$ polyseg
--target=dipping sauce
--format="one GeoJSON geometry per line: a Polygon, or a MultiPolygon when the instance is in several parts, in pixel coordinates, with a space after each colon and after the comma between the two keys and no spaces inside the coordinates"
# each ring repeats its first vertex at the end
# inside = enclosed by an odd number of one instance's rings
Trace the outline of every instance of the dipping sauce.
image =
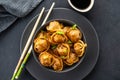
{"type": "Polygon", "coordinates": [[[90,4],[91,2],[91,0],[71,0],[71,2],[76,8],[83,9],[87,8],[90,4]]]}

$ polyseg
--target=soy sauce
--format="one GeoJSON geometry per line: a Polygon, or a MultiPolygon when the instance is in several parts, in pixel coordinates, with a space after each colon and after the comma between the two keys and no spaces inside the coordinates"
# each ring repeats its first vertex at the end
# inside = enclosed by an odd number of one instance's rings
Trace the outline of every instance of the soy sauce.
{"type": "Polygon", "coordinates": [[[76,7],[80,9],[84,9],[88,7],[90,4],[91,0],[71,0],[71,3],[76,7]]]}

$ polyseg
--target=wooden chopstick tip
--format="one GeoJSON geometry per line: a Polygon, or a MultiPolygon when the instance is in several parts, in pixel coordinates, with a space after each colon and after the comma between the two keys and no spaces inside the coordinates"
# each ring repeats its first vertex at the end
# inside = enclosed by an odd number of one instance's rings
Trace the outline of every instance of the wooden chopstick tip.
{"type": "Polygon", "coordinates": [[[53,2],[52,5],[53,7],[55,4],[55,2],[53,2]]]}

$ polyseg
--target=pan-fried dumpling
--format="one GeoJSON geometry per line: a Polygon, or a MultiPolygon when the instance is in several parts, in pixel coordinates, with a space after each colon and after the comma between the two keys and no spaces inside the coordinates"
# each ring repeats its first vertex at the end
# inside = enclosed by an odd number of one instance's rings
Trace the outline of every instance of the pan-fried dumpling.
{"type": "Polygon", "coordinates": [[[41,52],[39,56],[39,60],[42,65],[47,67],[52,65],[54,63],[53,58],[53,57],[50,53],[45,51],[46,52],[41,52]]]}
{"type": "Polygon", "coordinates": [[[78,61],[79,61],[79,57],[75,54],[76,53],[70,52],[70,57],[68,58],[64,61],[65,63],[66,64],[70,66],[71,65],[72,65],[78,61]]]}
{"type": "Polygon", "coordinates": [[[48,41],[46,39],[42,38],[36,38],[34,41],[34,48],[35,52],[39,53],[45,51],[49,49],[50,45],[48,41]]]}
{"type": "Polygon", "coordinates": [[[37,38],[45,38],[43,39],[47,38],[47,33],[46,32],[42,30],[43,31],[39,31],[41,32],[37,35],[37,38]]]}
{"type": "Polygon", "coordinates": [[[67,26],[63,28],[63,31],[66,35],[68,31],[69,31],[70,27],[71,26],[67,26]]]}
{"type": "Polygon", "coordinates": [[[49,42],[49,39],[52,34],[52,32],[46,31],[41,30],[37,37],[38,38],[43,38],[48,40],[49,42]]]}
{"type": "Polygon", "coordinates": [[[52,66],[55,71],[59,71],[63,70],[63,62],[61,58],[54,55],[54,59],[53,57],[54,62],[52,66]]]}
{"type": "Polygon", "coordinates": [[[63,59],[65,59],[69,57],[70,49],[69,45],[65,43],[61,43],[63,44],[59,44],[56,49],[57,49],[58,55],[63,59]]]}
{"type": "Polygon", "coordinates": [[[87,46],[88,45],[81,40],[80,40],[74,44],[74,48],[75,52],[79,57],[83,56],[84,51],[85,53],[85,49],[87,46]]]}
{"type": "Polygon", "coordinates": [[[63,31],[57,31],[51,35],[50,38],[49,42],[53,44],[57,44],[62,43],[67,41],[67,38],[63,31]]]}
{"type": "Polygon", "coordinates": [[[48,26],[46,28],[48,31],[53,32],[58,31],[56,30],[62,29],[63,25],[61,24],[57,21],[54,21],[50,22],[48,26]]]}
{"type": "Polygon", "coordinates": [[[76,28],[76,25],[72,26],[74,27],[71,27],[67,33],[68,38],[74,43],[78,41],[78,40],[82,38],[82,34],[79,29],[76,28]]]}

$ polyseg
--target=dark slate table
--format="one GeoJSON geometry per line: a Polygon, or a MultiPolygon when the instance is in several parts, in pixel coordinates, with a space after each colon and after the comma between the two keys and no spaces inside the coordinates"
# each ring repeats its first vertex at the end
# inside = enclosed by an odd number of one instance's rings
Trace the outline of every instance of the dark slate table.
{"type": "MultiPolygon", "coordinates": [[[[96,30],[97,31],[100,43],[100,53],[98,61],[96,65],[89,75],[84,78],[83,80],[120,80],[120,8],[120,0],[95,0],[95,4],[92,10],[86,13],[79,13],[87,17],[91,22],[96,30]]],[[[42,6],[44,6],[48,9],[53,1],[57,2],[55,7],[61,7],[73,9],[69,6],[67,0],[45,0],[36,8],[28,15],[26,17],[20,18],[6,30],[1,33],[0,34],[0,80],[10,80],[18,61],[20,56],[20,40],[24,29],[27,24],[34,16],[38,14],[41,9],[42,6]]],[[[18,79],[21,80],[37,80],[33,78],[26,69],[24,69],[20,78],[18,79]]],[[[71,80],[73,80],[72,78],[71,80]]]]}

